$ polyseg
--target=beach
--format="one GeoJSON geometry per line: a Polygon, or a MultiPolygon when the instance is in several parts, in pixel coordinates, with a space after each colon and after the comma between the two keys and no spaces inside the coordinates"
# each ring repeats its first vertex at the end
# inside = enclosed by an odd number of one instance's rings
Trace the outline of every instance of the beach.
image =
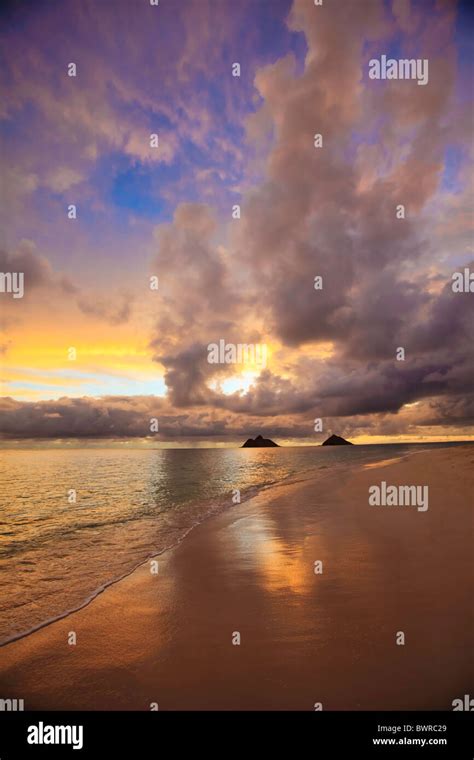
{"type": "Polygon", "coordinates": [[[196,526],[176,546],[155,557],[159,570],[148,561],[100,594],[88,606],[0,649],[0,697],[24,699],[26,710],[342,710],[452,710],[452,701],[474,690],[472,647],[473,633],[472,495],[474,491],[474,447],[468,445],[409,454],[394,461],[322,471],[314,478],[276,485],[196,526]],[[415,506],[369,506],[369,488],[380,483],[429,486],[429,507],[423,512],[415,506]],[[77,644],[68,644],[73,632],[77,644]]]}

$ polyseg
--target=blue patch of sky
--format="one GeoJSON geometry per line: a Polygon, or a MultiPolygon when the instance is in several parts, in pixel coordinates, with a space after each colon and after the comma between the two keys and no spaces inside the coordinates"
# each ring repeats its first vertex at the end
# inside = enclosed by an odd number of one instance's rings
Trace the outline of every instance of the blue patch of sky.
{"type": "MultiPolygon", "coordinates": [[[[259,64],[272,63],[289,53],[293,53],[298,65],[298,72],[302,71],[307,50],[306,38],[303,32],[295,32],[289,29],[286,23],[292,4],[292,0],[276,0],[272,2],[255,3],[255,18],[253,25],[256,32],[256,51],[259,64]]],[[[319,9],[315,7],[315,13],[319,9]]]]}
{"type": "MultiPolygon", "coordinates": [[[[167,389],[163,379],[159,377],[152,380],[136,380],[105,375],[91,382],[82,382],[75,387],[72,385],[68,386],[67,396],[72,397],[115,395],[122,396],[133,395],[154,395],[162,397],[166,395],[167,389]]],[[[8,383],[8,387],[15,392],[15,397],[21,398],[21,391],[34,391],[46,398],[62,398],[65,394],[65,390],[56,384],[40,383],[25,381],[15,381],[8,383]]],[[[25,398],[29,399],[31,397],[26,393],[25,398]]]]}
{"type": "Polygon", "coordinates": [[[202,198],[200,185],[196,180],[196,174],[201,170],[213,170],[212,182],[216,187],[220,196],[228,192],[229,180],[221,180],[218,173],[221,169],[232,178],[230,184],[238,182],[241,177],[241,170],[236,166],[233,154],[222,153],[222,149],[214,144],[215,137],[223,137],[232,143],[239,145],[243,138],[238,127],[230,126],[222,132],[210,131],[206,147],[202,147],[190,140],[182,139],[172,164],[153,162],[140,162],[125,156],[118,156],[115,161],[115,166],[110,175],[110,159],[103,158],[96,170],[99,177],[103,177],[105,165],[109,164],[109,187],[105,192],[105,199],[113,206],[118,225],[126,225],[130,216],[138,216],[157,224],[171,219],[176,201],[193,201],[198,202],[209,198],[202,198]]]}
{"type": "MultiPolygon", "coordinates": [[[[203,200],[193,174],[201,169],[223,169],[227,175],[226,180],[220,180],[217,172],[212,177],[223,206],[236,200],[236,193],[228,186],[241,181],[243,167],[237,167],[234,156],[215,147],[215,137],[222,137],[245,150],[243,121],[232,122],[226,115],[226,95],[222,78],[217,70],[215,80],[211,82],[198,72],[192,90],[202,92],[203,100],[211,115],[211,126],[206,151],[189,141],[184,141],[171,165],[155,162],[140,162],[122,154],[107,153],[102,155],[88,179],[88,184],[106,204],[118,230],[126,230],[132,218],[138,217],[156,223],[170,220],[174,209],[173,186],[177,188],[181,200],[198,201],[203,200]],[[166,188],[166,200],[161,193],[161,188],[166,188]]],[[[301,68],[307,51],[304,34],[291,32],[284,23],[291,5],[290,0],[276,0],[252,7],[252,32],[256,43],[242,62],[243,95],[238,102],[243,116],[255,109],[253,80],[257,66],[273,62],[292,50],[301,68]]],[[[159,96],[157,96],[157,109],[145,108],[136,101],[126,106],[126,110],[140,123],[148,125],[150,132],[173,129],[173,124],[159,109],[159,96]]],[[[108,231],[103,212],[94,210],[89,202],[78,203],[78,210],[83,226],[97,245],[108,231]]],[[[40,213],[48,211],[47,217],[65,213],[65,203],[73,202],[74,192],[54,193],[42,188],[41,197],[37,200],[40,213]]],[[[236,19],[244,31],[249,22],[248,13],[239,18],[236,12],[236,19]]],[[[117,95],[111,85],[109,96],[113,101],[117,95]]],[[[231,60],[234,56],[230,49],[226,54],[231,60]]],[[[25,123],[31,123],[31,119],[25,119],[25,123]]],[[[247,48],[244,41],[243,50],[247,48]]]]}
{"type": "MultiPolygon", "coordinates": [[[[81,384],[80,389],[80,395],[93,396],[115,395],[116,396],[133,396],[148,395],[165,396],[167,390],[163,379],[158,377],[152,380],[135,380],[124,378],[124,379],[113,377],[103,377],[105,378],[94,383],[81,384]]],[[[72,395],[72,391],[68,391],[68,395],[72,395]]]]}
{"type": "Polygon", "coordinates": [[[61,395],[64,395],[64,388],[59,389],[57,384],[39,383],[24,381],[13,381],[6,384],[12,389],[19,390],[24,390],[31,389],[37,391],[48,391],[55,392],[61,395]]]}
{"type": "Polygon", "coordinates": [[[117,211],[119,217],[123,218],[123,211],[127,211],[136,216],[140,216],[156,222],[164,220],[171,215],[166,202],[160,194],[160,187],[169,185],[179,179],[179,166],[175,163],[171,166],[161,163],[139,163],[131,161],[129,165],[120,170],[114,177],[110,190],[110,200],[117,211]]]}
{"type": "Polygon", "coordinates": [[[0,119],[0,133],[3,139],[11,141],[11,143],[21,145],[27,141],[32,142],[38,137],[32,127],[36,129],[41,113],[35,104],[31,102],[25,102],[20,106],[8,111],[8,115],[0,119]]]}
{"type": "Polygon", "coordinates": [[[358,148],[362,145],[372,146],[375,145],[380,145],[380,132],[386,122],[388,117],[381,112],[370,124],[364,125],[364,130],[354,129],[351,131],[349,139],[345,145],[344,158],[348,161],[353,161],[356,156],[358,148]]]}
{"type": "Polygon", "coordinates": [[[78,379],[84,378],[85,379],[90,379],[95,377],[94,373],[80,371],[71,369],[54,369],[54,371],[47,369],[34,369],[22,367],[13,367],[9,369],[12,372],[21,372],[25,374],[31,374],[37,376],[43,376],[50,377],[54,374],[55,377],[78,379]]]}
{"type": "Polygon", "coordinates": [[[441,186],[443,190],[453,193],[461,192],[462,188],[458,182],[458,178],[459,172],[462,167],[464,161],[467,160],[466,151],[459,146],[452,145],[448,145],[445,150],[444,159],[444,170],[441,183],[441,186]]]}
{"type": "Polygon", "coordinates": [[[455,30],[455,39],[458,64],[457,95],[460,101],[472,102],[472,85],[474,70],[474,3],[470,0],[459,0],[457,8],[457,12],[455,30]]]}
{"type": "MultiPolygon", "coordinates": [[[[160,107],[160,103],[163,99],[163,94],[160,87],[156,95],[156,106],[153,107],[142,104],[138,99],[131,102],[124,103],[120,94],[116,90],[115,86],[109,84],[108,89],[111,104],[118,112],[122,112],[129,117],[131,121],[149,127],[150,132],[155,132],[159,134],[160,130],[169,130],[174,128],[174,124],[160,107]]],[[[147,93],[150,97],[154,94],[148,91],[147,93]]]]}

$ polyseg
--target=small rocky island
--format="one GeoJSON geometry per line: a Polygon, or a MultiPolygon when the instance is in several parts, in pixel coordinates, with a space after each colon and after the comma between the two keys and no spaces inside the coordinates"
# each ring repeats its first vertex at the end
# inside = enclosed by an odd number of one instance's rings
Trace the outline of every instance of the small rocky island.
{"type": "Polygon", "coordinates": [[[350,442],[339,436],[333,434],[327,439],[322,443],[322,446],[333,445],[355,445],[350,442]]]}
{"type": "Polygon", "coordinates": [[[278,444],[269,439],[266,439],[259,435],[254,439],[250,438],[241,446],[242,448],[247,447],[278,447],[278,444]]]}

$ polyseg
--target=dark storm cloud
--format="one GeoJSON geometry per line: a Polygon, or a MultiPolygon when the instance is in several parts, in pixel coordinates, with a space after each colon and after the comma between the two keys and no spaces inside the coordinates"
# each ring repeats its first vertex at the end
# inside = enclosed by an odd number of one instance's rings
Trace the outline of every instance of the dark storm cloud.
{"type": "MultiPolygon", "coordinates": [[[[311,434],[313,417],[322,417],[341,433],[395,434],[425,426],[461,426],[473,423],[473,293],[452,293],[451,275],[459,261],[468,262],[473,240],[466,221],[473,196],[465,166],[456,173],[456,192],[446,189],[447,157],[453,147],[468,155],[469,115],[456,90],[455,4],[437,3],[429,15],[397,1],[390,6],[378,0],[331,4],[330,12],[320,12],[309,0],[295,0],[288,20],[291,28],[304,34],[309,48],[302,72],[291,54],[257,71],[255,80],[257,111],[249,120],[248,136],[258,145],[258,182],[242,183],[242,219],[221,218],[205,203],[180,202],[170,222],[156,227],[151,273],[159,275],[160,287],[150,344],[156,364],[163,369],[168,398],[74,399],[35,403],[2,402],[2,419],[7,435],[145,435],[149,417],[158,404],[164,435],[239,435],[254,432],[305,437],[311,434]],[[263,370],[246,392],[223,393],[218,384],[236,369],[207,363],[207,345],[222,338],[239,344],[267,340],[277,346],[275,363],[263,370]],[[430,81],[424,88],[407,81],[370,82],[365,75],[370,54],[384,52],[394,43],[430,59],[430,81]],[[323,135],[323,148],[314,148],[314,133],[323,135]],[[323,277],[323,290],[313,288],[316,275],[323,277]],[[405,350],[405,361],[396,361],[399,347],[405,350]],[[406,218],[396,217],[402,203],[406,218]]],[[[127,304],[111,305],[79,295],[79,307],[86,313],[117,323],[128,318],[127,304]]],[[[52,277],[47,265],[23,254],[37,285],[52,277]]],[[[196,49],[193,41],[180,63],[181,77],[187,78],[196,49]]],[[[105,116],[104,121],[113,136],[113,120],[105,116]]]]}

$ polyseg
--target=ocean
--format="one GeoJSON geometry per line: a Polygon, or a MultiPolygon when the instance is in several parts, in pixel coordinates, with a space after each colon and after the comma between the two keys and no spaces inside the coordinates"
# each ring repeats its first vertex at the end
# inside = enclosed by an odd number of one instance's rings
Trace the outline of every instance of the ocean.
{"type": "Polygon", "coordinates": [[[0,503],[0,645],[21,636],[86,604],[109,585],[133,571],[138,565],[178,543],[199,523],[226,509],[235,508],[235,489],[239,489],[241,502],[278,483],[312,477],[328,468],[344,468],[398,457],[410,451],[454,445],[436,444],[277,448],[267,449],[214,448],[178,449],[51,448],[39,449],[1,449],[0,454],[0,480],[2,484],[0,503]]]}

